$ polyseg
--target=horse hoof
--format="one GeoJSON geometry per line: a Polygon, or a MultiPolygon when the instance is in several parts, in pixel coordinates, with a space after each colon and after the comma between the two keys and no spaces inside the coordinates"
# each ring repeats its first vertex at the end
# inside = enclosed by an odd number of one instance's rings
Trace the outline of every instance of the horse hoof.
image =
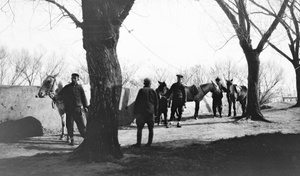
{"type": "Polygon", "coordinates": [[[62,136],[59,136],[61,137],[58,139],[62,140],[66,137],[62,136]]]}

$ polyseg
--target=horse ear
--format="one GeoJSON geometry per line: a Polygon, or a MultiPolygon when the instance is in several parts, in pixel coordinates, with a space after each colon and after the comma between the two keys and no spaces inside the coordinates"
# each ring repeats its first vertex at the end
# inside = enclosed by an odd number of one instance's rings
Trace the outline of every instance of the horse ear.
{"type": "Polygon", "coordinates": [[[159,84],[163,83],[159,81],[158,81],[159,84]]]}
{"type": "Polygon", "coordinates": [[[234,79],[229,80],[232,82],[233,80],[234,79]]]}
{"type": "Polygon", "coordinates": [[[56,78],[59,74],[60,73],[58,73],[56,74],[55,74],[52,76],[56,78]]]}

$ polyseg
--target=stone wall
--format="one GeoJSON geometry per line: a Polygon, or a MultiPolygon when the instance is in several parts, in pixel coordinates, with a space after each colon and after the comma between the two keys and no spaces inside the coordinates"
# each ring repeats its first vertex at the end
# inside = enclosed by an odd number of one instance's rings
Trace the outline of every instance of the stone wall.
{"type": "MultiPolygon", "coordinates": [[[[61,130],[61,122],[59,114],[57,110],[53,108],[52,104],[52,100],[48,97],[42,98],[36,98],[37,92],[38,94],[39,87],[35,86],[0,86],[0,123],[10,121],[14,121],[22,119],[28,117],[32,117],[38,120],[41,124],[43,128],[51,130],[61,130]]],[[[133,89],[123,88],[122,90],[121,99],[119,107],[120,110],[119,115],[119,125],[121,126],[128,125],[134,120],[132,114],[133,107],[133,103],[136,97],[138,89],[133,89]]],[[[86,96],[89,98],[89,95],[86,96]]]]}

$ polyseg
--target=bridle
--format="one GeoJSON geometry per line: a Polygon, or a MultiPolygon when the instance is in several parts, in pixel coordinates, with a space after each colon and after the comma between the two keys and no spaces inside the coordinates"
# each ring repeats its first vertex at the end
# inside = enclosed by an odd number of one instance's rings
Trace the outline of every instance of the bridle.
{"type": "Polygon", "coordinates": [[[47,76],[53,78],[53,81],[50,87],[51,88],[46,91],[45,92],[46,96],[47,94],[53,101],[53,97],[50,96],[50,93],[54,92],[54,86],[56,82],[56,78],[53,76],[47,76]]]}

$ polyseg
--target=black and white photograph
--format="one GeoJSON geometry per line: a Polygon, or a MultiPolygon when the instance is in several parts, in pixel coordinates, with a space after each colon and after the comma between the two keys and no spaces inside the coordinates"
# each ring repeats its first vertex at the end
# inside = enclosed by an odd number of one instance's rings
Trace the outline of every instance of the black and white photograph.
{"type": "Polygon", "coordinates": [[[0,176],[182,176],[300,176],[300,69],[300,0],[81,0],[0,0],[0,176]]]}

